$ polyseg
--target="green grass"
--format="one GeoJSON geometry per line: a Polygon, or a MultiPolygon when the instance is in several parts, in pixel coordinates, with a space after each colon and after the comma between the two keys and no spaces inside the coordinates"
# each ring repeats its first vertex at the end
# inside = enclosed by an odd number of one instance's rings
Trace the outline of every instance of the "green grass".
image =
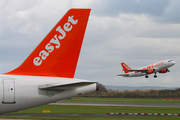
{"type": "MultiPolygon", "coordinates": [[[[42,106],[41,106],[12,113],[13,114],[18,114],[23,113],[25,114],[42,113],[43,110],[51,110],[51,113],[58,114],[98,114],[117,113],[162,113],[179,114],[180,112],[180,108],[166,107],[136,107],[116,106],[86,106],[66,105],[44,105],[42,106]]],[[[92,98],[82,97],[78,97],[77,101],[75,97],[70,100],[66,100],[61,102],[71,102],[98,103],[128,103],[135,104],[133,103],[140,104],[180,104],[180,100],[172,101],[168,100],[164,101],[161,99],[146,99],[138,98],[140,99],[132,98],[111,98],[111,101],[110,98],[92,98]]],[[[137,116],[131,117],[127,116],[123,116],[97,117],[6,117],[0,116],[0,118],[11,118],[18,119],[16,118],[23,119],[51,119],[70,120],[109,120],[109,119],[113,120],[122,119],[127,120],[136,119],[145,120],[143,119],[158,120],[162,119],[165,120],[175,120],[179,118],[180,118],[180,117],[170,117],[166,116],[162,117],[150,116],[151,117],[143,116],[137,116]]]]}
{"type": "Polygon", "coordinates": [[[75,96],[74,98],[70,99],[72,100],[68,99],[60,102],[67,102],[82,103],[122,103],[137,104],[180,104],[180,100],[166,100],[164,102],[162,98],[111,98],[111,101],[110,98],[94,98],[82,97],[78,97],[78,99],[77,101],[75,96]]]}
{"type": "MultiPolygon", "coordinates": [[[[111,112],[112,113],[167,113],[176,114],[180,113],[180,108],[175,108],[157,107],[128,107],[120,106],[121,107],[114,106],[87,106],[63,105],[46,105],[21,111],[17,112],[13,112],[16,114],[20,113],[29,114],[38,113],[42,113],[43,110],[51,110],[51,113],[64,114],[106,114],[111,112]]],[[[143,120],[147,119],[152,120],[162,120],[160,119],[167,120],[175,120],[179,118],[180,117],[170,117],[166,116],[160,117],[153,116],[147,117],[149,116],[133,116],[135,117],[129,116],[120,116],[114,117],[116,116],[100,117],[4,117],[0,116],[0,118],[5,118],[24,119],[51,119],[72,120],[109,120],[109,119],[113,120],[122,119],[127,120],[138,119],[143,120]]]]}
{"type": "Polygon", "coordinates": [[[135,107],[117,106],[85,106],[67,105],[46,105],[42,106],[34,108],[24,110],[17,112],[13,112],[16,113],[42,113],[43,110],[51,110],[51,113],[64,114],[99,114],[116,113],[167,113],[176,114],[180,113],[180,108],[176,108],[162,107],[135,107]]]}

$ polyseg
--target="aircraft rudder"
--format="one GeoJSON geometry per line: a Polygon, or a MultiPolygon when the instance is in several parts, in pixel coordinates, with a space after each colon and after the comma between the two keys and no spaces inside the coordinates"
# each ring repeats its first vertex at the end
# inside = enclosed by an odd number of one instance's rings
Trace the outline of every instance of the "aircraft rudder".
{"type": "Polygon", "coordinates": [[[131,70],[131,69],[128,65],[123,62],[122,61],[121,65],[123,69],[123,70],[125,73],[129,73],[131,71],[125,71],[127,70],[131,70]]]}

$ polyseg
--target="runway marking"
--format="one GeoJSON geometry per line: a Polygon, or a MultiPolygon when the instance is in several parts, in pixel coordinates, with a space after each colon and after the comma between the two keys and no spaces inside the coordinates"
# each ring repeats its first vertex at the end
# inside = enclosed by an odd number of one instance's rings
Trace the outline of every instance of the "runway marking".
{"type": "Polygon", "coordinates": [[[106,113],[112,115],[118,115],[116,114],[123,115],[128,115],[133,116],[131,115],[139,116],[137,115],[150,116],[180,116],[180,114],[174,114],[160,113],[106,113]]]}

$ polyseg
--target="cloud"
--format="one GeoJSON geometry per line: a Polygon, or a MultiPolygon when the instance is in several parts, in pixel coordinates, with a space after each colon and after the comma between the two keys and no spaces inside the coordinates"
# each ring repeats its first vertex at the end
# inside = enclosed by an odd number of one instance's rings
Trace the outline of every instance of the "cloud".
{"type": "MultiPolygon", "coordinates": [[[[163,84],[164,79],[159,74],[158,77],[159,83],[151,82],[153,78],[153,74],[149,79],[148,84],[142,81],[147,81],[143,77],[137,78],[126,78],[116,77],[116,74],[122,73],[120,63],[125,62],[129,63],[133,68],[139,68],[162,60],[171,58],[177,61],[179,60],[179,44],[179,24],[171,23],[164,23],[156,22],[150,15],[142,14],[119,14],[115,17],[109,16],[97,16],[93,14],[90,19],[88,26],[92,26],[93,27],[88,27],[81,55],[78,70],[76,76],[80,77],[85,79],[86,77],[91,79],[97,81],[107,84],[115,85],[115,83],[119,85],[123,84],[124,85],[138,86],[139,85],[150,85],[167,86],[171,84],[163,84]]],[[[175,68],[173,72],[178,70],[177,64],[175,68]]],[[[172,74],[171,72],[166,74],[172,74]]]]}
{"type": "Polygon", "coordinates": [[[0,72],[6,72],[11,70],[20,65],[45,36],[59,20],[66,13],[68,9],[75,7],[88,8],[92,8],[84,39],[79,61],[78,64],[75,77],[80,78],[87,79],[99,82],[105,85],[113,85],[136,86],[144,85],[145,86],[153,85],[164,86],[177,86],[180,79],[178,75],[180,58],[179,56],[180,50],[179,38],[180,38],[179,32],[180,30],[178,8],[179,2],[176,0],[170,1],[172,0],[138,0],[134,1],[130,0],[86,0],[88,1],[80,0],[69,0],[65,1],[61,0],[55,0],[51,1],[43,0],[22,1],[24,0],[10,1],[1,0],[0,5],[0,25],[0,53],[1,57],[0,62],[0,72]],[[120,63],[125,61],[131,68],[139,68],[168,58],[171,58],[175,60],[177,64],[171,68],[170,67],[171,72],[166,74],[158,74],[158,78],[154,80],[153,75],[146,79],[144,77],[132,78],[127,78],[117,77],[116,75],[123,72],[120,63]]]}
{"type": "Polygon", "coordinates": [[[128,14],[148,14],[154,16],[158,16],[163,14],[164,10],[170,3],[170,1],[168,0],[135,0],[112,0],[114,1],[106,0],[99,0],[97,1],[99,4],[94,3],[93,10],[94,8],[97,12],[95,13],[100,16],[116,16],[123,13],[128,14]]]}
{"type": "Polygon", "coordinates": [[[156,20],[159,22],[176,23],[180,23],[180,15],[179,17],[180,9],[179,10],[180,1],[178,0],[170,0],[170,2],[169,6],[165,9],[162,17],[158,17],[156,20]]]}

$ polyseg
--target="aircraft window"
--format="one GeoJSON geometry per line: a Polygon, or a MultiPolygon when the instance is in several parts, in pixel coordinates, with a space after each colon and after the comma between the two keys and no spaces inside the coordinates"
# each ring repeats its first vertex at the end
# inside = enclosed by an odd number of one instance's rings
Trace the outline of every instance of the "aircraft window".
{"type": "Polygon", "coordinates": [[[173,61],[171,60],[167,61],[169,62],[173,61]]]}

